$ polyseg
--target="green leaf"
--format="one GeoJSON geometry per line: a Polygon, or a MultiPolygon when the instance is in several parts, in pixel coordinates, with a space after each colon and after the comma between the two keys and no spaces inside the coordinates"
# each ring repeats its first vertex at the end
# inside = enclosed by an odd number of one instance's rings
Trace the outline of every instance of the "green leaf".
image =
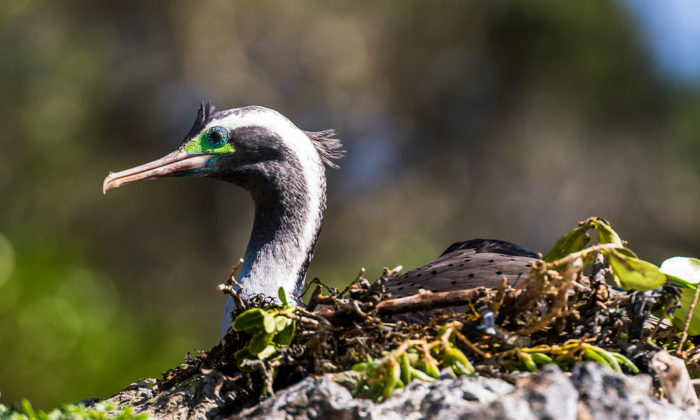
{"type": "Polygon", "coordinates": [[[278,315],[274,317],[275,321],[275,332],[279,332],[283,331],[292,320],[283,315],[278,315]]]}
{"type": "Polygon", "coordinates": [[[234,353],[234,357],[238,360],[243,360],[241,359],[249,358],[252,356],[248,350],[247,348],[242,348],[244,349],[239,350],[234,353]]]}
{"type": "Polygon", "coordinates": [[[269,334],[273,334],[275,332],[276,324],[275,316],[269,312],[267,311],[263,311],[263,317],[262,322],[265,333],[269,334]]]}
{"type": "Polygon", "coordinates": [[[573,230],[560,239],[544,258],[544,261],[549,262],[555,261],[571,253],[582,250],[588,244],[590,237],[587,232],[589,226],[585,224],[573,230]]]}
{"type": "Polygon", "coordinates": [[[455,373],[461,375],[471,375],[476,371],[462,351],[456,348],[451,348],[444,351],[444,356],[443,360],[446,365],[452,367],[455,373]]]}
{"type": "MultiPolygon", "coordinates": [[[[674,312],[672,316],[672,322],[675,327],[679,329],[683,328],[689,309],[691,303],[695,293],[695,289],[687,288],[683,288],[681,291],[680,303],[681,307],[674,312]]],[[[700,335],[700,300],[696,305],[691,318],[688,330],[688,335],[693,336],[700,335]]]]}
{"type": "MultiPolygon", "coordinates": [[[[277,345],[288,346],[290,345],[294,335],[296,326],[296,322],[294,320],[284,317],[278,316],[277,319],[282,318],[286,320],[286,324],[281,331],[274,336],[273,340],[277,345]]],[[[278,326],[279,329],[279,323],[278,326]]]]}
{"type": "Polygon", "coordinates": [[[536,364],[541,365],[549,364],[553,362],[553,360],[547,355],[543,353],[539,352],[536,352],[531,354],[533,360],[536,364]]]}
{"type": "Polygon", "coordinates": [[[236,331],[242,331],[251,332],[257,329],[263,328],[263,321],[265,313],[262,309],[254,308],[255,309],[250,309],[237,316],[233,323],[233,329],[236,331]]]}
{"type": "Polygon", "coordinates": [[[604,358],[613,371],[620,373],[622,372],[619,364],[617,359],[609,352],[599,347],[591,346],[590,348],[604,358]]]}
{"type": "Polygon", "coordinates": [[[278,290],[278,296],[280,300],[281,303],[286,306],[287,305],[288,305],[287,297],[284,289],[281,285],[278,290]]]}
{"type": "Polygon", "coordinates": [[[399,357],[401,370],[401,379],[404,384],[408,384],[411,379],[411,373],[410,369],[411,367],[406,353],[402,353],[399,357]]]}
{"type": "MultiPolygon", "coordinates": [[[[682,291],[680,301],[682,306],[674,312],[672,317],[673,325],[680,329],[683,328],[695,291],[695,289],[700,281],[700,259],[687,257],[673,257],[664,261],[661,266],[660,271],[666,274],[667,278],[673,282],[679,283],[685,287],[682,291]]],[[[689,324],[688,333],[691,336],[700,335],[700,302],[695,307],[689,324]]]]}
{"type": "Polygon", "coordinates": [[[367,362],[361,362],[353,365],[351,369],[356,372],[365,372],[369,367],[369,363],[367,362]]]}
{"type": "Polygon", "coordinates": [[[401,373],[401,369],[400,365],[394,358],[390,358],[387,362],[389,364],[388,368],[388,374],[386,378],[382,392],[382,396],[384,400],[388,399],[391,393],[396,387],[400,379],[401,373]]]}
{"type": "Polygon", "coordinates": [[[411,375],[411,377],[425,382],[434,382],[435,380],[436,379],[431,376],[430,376],[422,371],[415,368],[411,366],[409,366],[409,371],[411,375]]]}
{"type": "Polygon", "coordinates": [[[521,362],[525,367],[528,371],[533,372],[537,371],[537,367],[533,359],[532,355],[522,352],[518,354],[518,356],[521,362]]]}
{"type": "Polygon", "coordinates": [[[624,254],[616,249],[612,249],[605,252],[612,268],[613,272],[620,282],[619,286],[626,290],[634,289],[642,291],[653,290],[664,284],[666,280],[666,276],[660,272],[658,267],[650,263],[624,254]]]}
{"type": "Polygon", "coordinates": [[[257,356],[267,348],[271,344],[273,336],[270,334],[263,332],[258,332],[253,335],[247,348],[253,356],[257,356]]]}
{"type": "Polygon", "coordinates": [[[660,271],[668,276],[670,280],[676,281],[687,287],[692,287],[700,282],[700,259],[688,257],[673,257],[664,261],[659,268],[660,271]]]}
{"type": "Polygon", "coordinates": [[[639,373],[639,370],[633,362],[623,355],[619,353],[613,352],[611,354],[620,364],[625,366],[629,370],[633,373],[635,374],[639,373]]]}
{"type": "Polygon", "coordinates": [[[258,359],[263,360],[267,359],[270,356],[278,350],[271,344],[266,347],[260,352],[257,354],[258,359]]]}
{"type": "Polygon", "coordinates": [[[633,251],[628,248],[620,247],[622,248],[616,248],[616,251],[624,255],[625,256],[634,258],[638,258],[638,256],[633,251]]]}
{"type": "Polygon", "coordinates": [[[623,247],[622,241],[618,235],[610,226],[607,222],[601,219],[597,219],[596,227],[598,243],[601,244],[610,243],[618,246],[623,247]]]}
{"type": "Polygon", "coordinates": [[[430,376],[434,378],[439,378],[440,373],[437,362],[433,357],[429,356],[425,358],[418,360],[415,367],[430,376]]]}
{"type": "Polygon", "coordinates": [[[32,406],[30,402],[26,399],[22,399],[20,404],[22,409],[27,416],[31,419],[38,417],[32,406]]]}
{"type": "Polygon", "coordinates": [[[584,359],[594,361],[602,365],[612,369],[612,368],[604,357],[597,352],[595,351],[590,347],[586,347],[583,351],[583,355],[584,359]]]}

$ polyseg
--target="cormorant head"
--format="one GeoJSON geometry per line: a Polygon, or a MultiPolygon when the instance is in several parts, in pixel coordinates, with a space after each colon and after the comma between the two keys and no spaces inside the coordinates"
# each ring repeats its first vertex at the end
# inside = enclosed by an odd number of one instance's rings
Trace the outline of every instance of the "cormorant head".
{"type": "Polygon", "coordinates": [[[103,192],[136,181],[171,176],[207,176],[235,183],[255,193],[262,186],[272,183],[279,183],[293,173],[302,174],[307,177],[323,176],[323,165],[335,167],[333,160],[343,156],[340,140],[331,138],[335,133],[331,130],[315,133],[302,131],[275,110],[254,106],[218,111],[211,105],[202,103],[194,125],[181,144],[174,152],[152,162],[107,176],[103,183],[103,192]]]}

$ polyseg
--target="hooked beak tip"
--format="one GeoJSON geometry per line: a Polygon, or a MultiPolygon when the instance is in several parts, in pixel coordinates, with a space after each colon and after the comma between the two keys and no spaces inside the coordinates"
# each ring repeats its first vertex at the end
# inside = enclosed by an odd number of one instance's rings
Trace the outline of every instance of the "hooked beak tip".
{"type": "Polygon", "coordinates": [[[113,179],[113,174],[111,171],[110,173],[104,180],[102,186],[102,192],[105,196],[108,190],[119,187],[119,181],[113,179]]]}

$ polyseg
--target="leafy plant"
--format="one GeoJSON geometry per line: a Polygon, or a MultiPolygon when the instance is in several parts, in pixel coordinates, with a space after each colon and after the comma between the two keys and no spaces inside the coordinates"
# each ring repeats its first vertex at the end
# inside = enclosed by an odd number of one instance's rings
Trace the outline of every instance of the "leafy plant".
{"type": "Polygon", "coordinates": [[[379,401],[387,399],[394,389],[403,387],[413,380],[432,382],[440,376],[440,367],[453,376],[472,375],[476,372],[471,363],[462,351],[454,345],[453,326],[444,326],[440,331],[436,340],[429,342],[424,339],[410,340],[404,342],[395,350],[378,359],[367,356],[367,361],[353,365],[352,370],[361,374],[354,390],[354,396],[379,401]]]}
{"type": "Polygon", "coordinates": [[[603,218],[589,218],[559,240],[554,247],[544,258],[545,262],[552,264],[569,259],[573,256],[580,258],[584,264],[591,263],[590,259],[584,258],[594,253],[599,253],[605,256],[612,270],[615,286],[628,290],[648,291],[656,289],[664,284],[677,286],[682,289],[679,309],[668,315],[672,321],[673,325],[683,331],[679,346],[681,348],[686,337],[700,334],[700,305],[697,305],[698,297],[697,287],[700,282],[700,259],[687,257],[673,257],[664,261],[660,267],[638,258],[632,251],[625,247],[619,236],[603,218]],[[586,248],[590,240],[589,229],[597,232],[598,246],[586,248]]]}
{"type": "Polygon", "coordinates": [[[22,400],[20,406],[19,410],[0,404],[0,419],[19,420],[104,420],[110,419],[119,420],[144,420],[150,418],[146,413],[134,414],[131,407],[126,407],[121,410],[117,410],[113,403],[105,402],[96,404],[88,409],[83,404],[68,405],[54,409],[47,413],[41,410],[35,410],[28,400],[22,400]]]}
{"type": "Polygon", "coordinates": [[[235,354],[239,367],[243,371],[252,371],[251,363],[246,363],[247,359],[266,360],[281,348],[290,345],[296,329],[295,314],[299,308],[288,305],[283,288],[279,288],[279,295],[282,305],[274,305],[269,307],[248,309],[236,317],[233,323],[233,329],[240,332],[244,332],[252,335],[248,345],[235,354]]]}
{"type": "MultiPolygon", "coordinates": [[[[674,313],[672,318],[674,326],[680,328],[684,328],[684,323],[688,316],[695,296],[697,287],[700,282],[700,259],[685,257],[673,257],[664,261],[659,270],[666,275],[669,283],[678,285],[682,287],[681,302],[681,307],[674,313]]],[[[696,305],[690,318],[687,333],[692,336],[700,334],[700,311],[696,305]]]]}
{"type": "Polygon", "coordinates": [[[613,279],[615,286],[628,290],[638,290],[642,291],[653,290],[661,286],[667,281],[667,277],[653,264],[638,258],[634,252],[624,246],[623,242],[607,221],[601,218],[590,218],[585,221],[581,222],[577,228],[568,233],[557,242],[553,248],[543,259],[548,263],[555,263],[579,252],[584,264],[592,263],[591,259],[584,258],[595,253],[601,253],[607,258],[614,274],[613,279]],[[592,229],[597,232],[598,247],[586,248],[590,241],[590,236],[587,232],[592,229]]]}
{"type": "Polygon", "coordinates": [[[533,372],[537,370],[539,366],[554,363],[566,370],[573,363],[579,360],[586,360],[598,362],[616,372],[622,372],[621,366],[623,366],[632,373],[638,373],[639,369],[628,358],[621,354],[616,352],[611,352],[600,347],[578,340],[573,340],[561,346],[556,346],[542,345],[530,348],[519,348],[514,351],[517,355],[522,368],[529,371],[533,372]]]}

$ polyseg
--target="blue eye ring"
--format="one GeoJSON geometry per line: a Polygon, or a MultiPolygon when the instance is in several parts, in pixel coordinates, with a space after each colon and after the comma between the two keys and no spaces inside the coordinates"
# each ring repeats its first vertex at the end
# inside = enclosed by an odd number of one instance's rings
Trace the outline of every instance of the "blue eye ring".
{"type": "Polygon", "coordinates": [[[228,141],[229,135],[229,131],[224,127],[216,126],[209,129],[207,133],[206,138],[207,142],[213,145],[220,146],[224,145],[228,141]]]}

